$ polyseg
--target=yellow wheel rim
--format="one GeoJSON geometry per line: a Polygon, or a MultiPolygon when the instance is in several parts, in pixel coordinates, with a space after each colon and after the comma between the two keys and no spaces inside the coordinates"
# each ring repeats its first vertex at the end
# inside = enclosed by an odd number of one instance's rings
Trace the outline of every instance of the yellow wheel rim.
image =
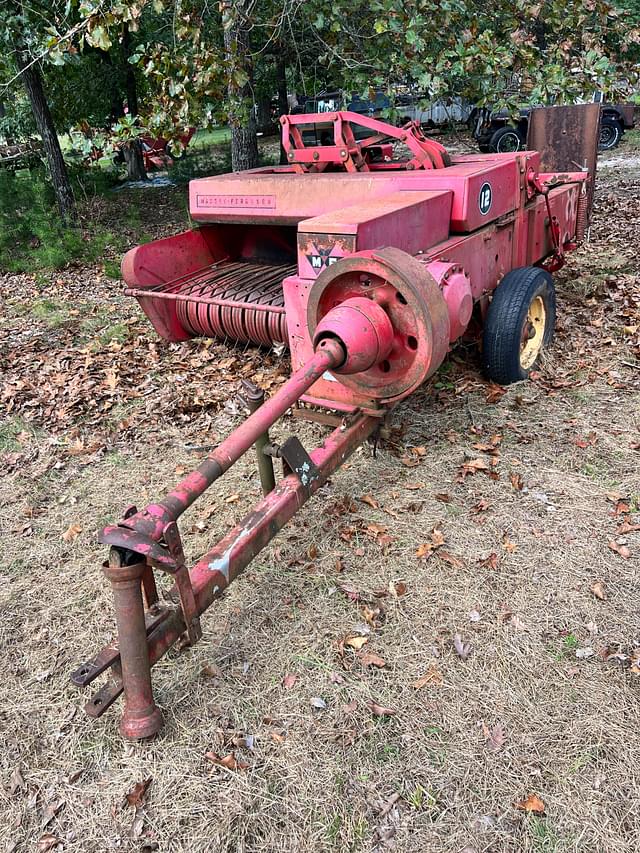
{"type": "Polygon", "coordinates": [[[538,357],[542,348],[546,322],[546,313],[542,296],[536,296],[530,304],[522,332],[520,352],[520,365],[525,370],[530,369],[538,357]]]}

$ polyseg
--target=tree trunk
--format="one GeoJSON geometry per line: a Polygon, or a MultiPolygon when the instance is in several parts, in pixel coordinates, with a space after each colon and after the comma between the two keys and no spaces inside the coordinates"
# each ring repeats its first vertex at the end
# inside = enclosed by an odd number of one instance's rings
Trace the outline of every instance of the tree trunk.
{"type": "Polygon", "coordinates": [[[256,104],[256,128],[259,133],[267,134],[272,130],[271,115],[271,102],[270,98],[265,96],[259,99],[256,104]]]}
{"type": "MultiPolygon", "coordinates": [[[[7,146],[14,146],[14,138],[5,132],[5,137],[4,135],[5,141],[7,146]]],[[[6,108],[4,102],[0,101],[0,119],[5,118],[6,114],[6,108]]]]}
{"type": "MultiPolygon", "coordinates": [[[[277,92],[278,94],[278,108],[279,116],[285,115],[289,112],[286,73],[286,64],[283,58],[279,55],[276,59],[277,92]]],[[[280,141],[280,165],[287,164],[287,155],[280,141]]]]}
{"type": "Polygon", "coordinates": [[[75,201],[54,123],[46,100],[40,68],[38,63],[29,64],[30,60],[27,54],[18,49],[15,53],[16,62],[30,103],[38,131],[41,136],[60,216],[65,223],[75,222],[77,215],[75,201]]]}
{"type": "Polygon", "coordinates": [[[251,60],[249,54],[249,30],[244,8],[244,0],[229,0],[228,4],[222,6],[222,16],[224,31],[224,43],[228,72],[227,90],[229,105],[228,113],[231,130],[231,143],[232,167],[235,172],[256,168],[259,164],[255,115],[250,81],[251,75],[251,60]],[[238,84],[238,74],[242,75],[245,82],[238,84]]]}
{"type": "Polygon", "coordinates": [[[129,115],[134,116],[138,114],[138,106],[137,85],[134,68],[129,61],[131,54],[131,39],[128,25],[125,23],[123,34],[123,50],[125,65],[125,77],[127,104],[129,115]]]}
{"type": "Polygon", "coordinates": [[[142,154],[142,148],[139,140],[135,139],[122,144],[122,150],[127,170],[127,176],[128,180],[135,181],[147,180],[148,178],[146,171],[142,154]]]}
{"type": "Polygon", "coordinates": [[[103,86],[105,91],[108,96],[110,104],[108,121],[110,125],[114,124],[125,114],[120,66],[118,54],[116,52],[116,61],[113,60],[112,53],[96,47],[86,49],[85,53],[95,57],[97,62],[101,63],[104,67],[104,71],[105,77],[103,86]]]}

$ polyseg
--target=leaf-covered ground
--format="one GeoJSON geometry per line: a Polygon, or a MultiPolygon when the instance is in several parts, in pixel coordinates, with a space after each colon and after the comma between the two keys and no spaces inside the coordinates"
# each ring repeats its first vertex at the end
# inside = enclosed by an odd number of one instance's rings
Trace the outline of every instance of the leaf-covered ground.
{"type": "MultiPolygon", "coordinates": [[[[169,657],[153,669],[156,691],[168,725],[150,745],[125,745],[117,732],[117,707],[93,724],[80,711],[84,698],[69,685],[68,673],[111,637],[113,620],[95,531],[133,502],[139,505],[160,494],[241,418],[234,398],[242,376],[273,390],[287,375],[287,357],[198,340],[172,346],[160,341],[104,268],[69,269],[52,275],[0,277],[2,302],[0,450],[5,473],[0,484],[0,644],[0,837],[7,851],[374,851],[629,851],[640,836],[640,591],[640,435],[640,164],[632,134],[601,171],[591,239],[558,276],[559,320],[556,344],[535,380],[503,391],[483,381],[473,349],[458,350],[430,384],[397,409],[389,440],[376,454],[363,447],[204,618],[205,637],[194,649],[169,657]]],[[[260,489],[249,457],[188,512],[183,525],[189,557],[195,558],[249,509],[260,489]]],[[[144,224],[150,236],[170,233],[183,224],[171,190],[153,190],[144,224]]],[[[287,420],[279,429],[298,432],[309,447],[323,429],[287,420]]],[[[100,213],[116,220],[122,195],[100,213]]]]}

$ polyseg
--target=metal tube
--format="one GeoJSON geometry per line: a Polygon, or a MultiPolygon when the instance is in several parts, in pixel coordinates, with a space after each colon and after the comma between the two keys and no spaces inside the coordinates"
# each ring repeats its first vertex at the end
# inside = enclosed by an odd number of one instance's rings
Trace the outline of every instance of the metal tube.
{"type": "Polygon", "coordinates": [[[167,523],[175,520],[214,482],[235,463],[276,420],[280,417],[327,371],[338,366],[344,361],[345,352],[339,341],[327,337],[321,343],[312,358],[296,372],[290,378],[276,393],[253,413],[214,450],[207,456],[200,466],[189,474],[157,504],[152,504],[129,518],[122,520],[121,525],[158,541],[167,523]]]}
{"type": "Polygon", "coordinates": [[[191,294],[185,294],[156,291],[152,291],[149,289],[136,289],[128,288],[123,292],[128,296],[161,299],[177,302],[179,301],[205,304],[213,306],[254,310],[260,312],[275,314],[286,314],[286,310],[284,307],[275,305],[267,305],[255,302],[250,302],[212,297],[194,296],[191,294]]]}
{"type": "MultiPolygon", "coordinates": [[[[257,459],[257,463],[263,494],[267,496],[275,487],[275,476],[272,458],[264,453],[264,449],[270,442],[269,431],[265,430],[254,442],[254,447],[257,459]]],[[[243,380],[244,398],[251,414],[257,411],[264,402],[265,398],[265,391],[247,380],[243,380]]]]}
{"type": "Polygon", "coordinates": [[[163,722],[161,711],[156,707],[153,696],[151,681],[150,665],[141,582],[146,565],[143,561],[132,565],[122,565],[121,553],[112,547],[108,563],[102,569],[112,585],[120,655],[121,676],[125,694],[125,706],[119,729],[125,737],[138,739],[152,736],[162,728],[163,722]]]}

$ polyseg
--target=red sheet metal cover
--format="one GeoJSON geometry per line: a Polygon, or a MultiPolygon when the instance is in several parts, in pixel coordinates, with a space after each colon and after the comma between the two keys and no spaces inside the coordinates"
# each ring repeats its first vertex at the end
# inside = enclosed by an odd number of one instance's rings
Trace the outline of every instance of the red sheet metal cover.
{"type": "Polygon", "coordinates": [[[309,278],[317,276],[324,268],[334,263],[340,258],[357,251],[387,246],[399,247],[411,255],[425,251],[448,237],[452,197],[451,191],[407,191],[397,192],[355,205],[338,209],[303,221],[298,225],[298,255],[299,275],[309,278]]]}

